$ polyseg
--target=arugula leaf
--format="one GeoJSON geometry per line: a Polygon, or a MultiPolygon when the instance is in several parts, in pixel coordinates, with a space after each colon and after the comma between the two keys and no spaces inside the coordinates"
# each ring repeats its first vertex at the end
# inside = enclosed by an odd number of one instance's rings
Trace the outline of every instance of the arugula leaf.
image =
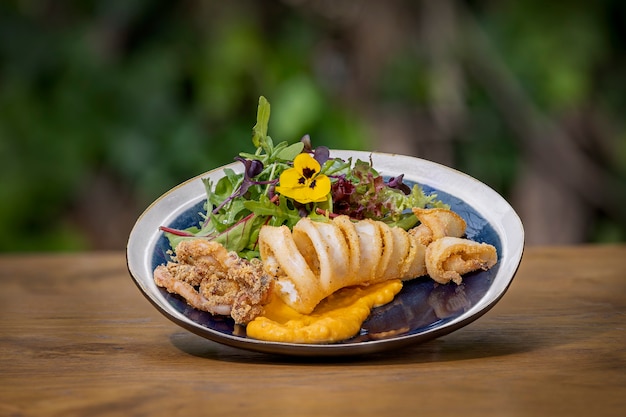
{"type": "Polygon", "coordinates": [[[270,116],[270,105],[265,97],[261,96],[259,99],[257,110],[257,120],[255,125],[253,128],[253,134],[252,141],[253,145],[257,148],[264,148],[268,154],[271,152],[267,152],[266,146],[271,146],[271,140],[268,145],[267,138],[267,134],[270,116]]]}
{"type": "Polygon", "coordinates": [[[278,204],[276,204],[266,196],[260,196],[258,201],[246,201],[244,204],[247,209],[259,216],[263,216],[268,217],[268,224],[275,226],[279,226],[284,224],[291,228],[300,218],[300,213],[294,206],[290,207],[286,198],[282,196],[279,197],[278,204]]]}

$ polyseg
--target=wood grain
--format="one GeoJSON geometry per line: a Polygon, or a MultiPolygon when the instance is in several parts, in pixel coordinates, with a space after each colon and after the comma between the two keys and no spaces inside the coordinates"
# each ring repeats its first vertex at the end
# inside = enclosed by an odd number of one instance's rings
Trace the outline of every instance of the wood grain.
{"type": "Polygon", "coordinates": [[[528,415],[621,416],[626,405],[626,245],[527,248],[519,272],[504,299],[483,317],[461,330],[434,341],[383,354],[341,359],[290,358],[243,351],[213,343],[179,328],[158,313],[138,291],[127,272],[123,253],[88,253],[57,255],[0,255],[0,415],[6,416],[211,415],[297,416],[402,415],[524,416],[528,415]]]}

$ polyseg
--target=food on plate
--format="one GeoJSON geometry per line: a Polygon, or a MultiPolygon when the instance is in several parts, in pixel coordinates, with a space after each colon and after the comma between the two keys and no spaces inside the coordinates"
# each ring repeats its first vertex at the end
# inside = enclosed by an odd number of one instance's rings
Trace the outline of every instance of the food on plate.
{"type": "Polygon", "coordinates": [[[238,323],[246,323],[263,312],[262,306],[270,300],[273,285],[273,281],[263,273],[261,260],[256,259],[248,260],[241,258],[234,252],[228,252],[220,243],[199,239],[182,241],[177,247],[175,257],[165,265],[158,266],[154,272],[155,283],[173,293],[179,294],[194,308],[214,314],[230,316],[238,323]]]}
{"type": "Polygon", "coordinates": [[[402,288],[402,283],[397,279],[367,286],[360,286],[340,289],[323,300],[312,314],[301,314],[282,302],[281,298],[275,297],[265,308],[265,312],[249,323],[246,328],[247,335],[256,339],[277,342],[302,343],[330,343],[350,338],[359,332],[362,324],[369,315],[372,309],[389,303],[402,288]]]}
{"type": "Polygon", "coordinates": [[[235,323],[245,325],[248,337],[265,340],[298,343],[329,343],[355,336],[372,309],[389,303],[401,289],[404,281],[427,275],[437,282],[461,284],[463,275],[474,270],[491,268],[497,261],[496,249],[492,245],[467,240],[465,220],[437,198],[436,193],[426,194],[418,184],[406,184],[402,176],[386,177],[377,172],[371,161],[333,158],[326,147],[312,148],[309,137],[290,145],[285,142],[275,144],[267,134],[270,104],[261,96],[252,141],[256,149],[255,153],[240,153],[236,159],[244,165],[240,172],[225,167],[224,176],[215,183],[209,179],[203,179],[207,194],[202,221],[183,230],[165,226],[161,227],[171,246],[171,261],[154,269],[154,280],[157,285],[184,298],[191,307],[217,315],[231,316],[235,323]]]}
{"type": "Polygon", "coordinates": [[[442,208],[434,208],[428,209],[416,207],[411,209],[420,222],[418,226],[410,230],[411,235],[424,245],[428,245],[433,241],[446,236],[461,237],[465,235],[466,229],[466,221],[456,213],[448,209],[442,208]]]}
{"type": "Polygon", "coordinates": [[[421,243],[426,246],[425,255],[425,266],[427,274],[438,283],[445,284],[451,281],[457,284],[462,283],[462,275],[479,269],[486,270],[494,266],[497,261],[497,253],[494,246],[486,243],[479,243],[462,237],[466,234],[466,222],[457,214],[450,210],[441,208],[426,209],[420,208],[413,208],[413,212],[420,221],[420,225],[410,230],[409,234],[421,243]]]}
{"type": "Polygon", "coordinates": [[[281,298],[283,302],[301,314],[310,314],[320,301],[342,288],[360,285],[366,285],[395,279],[401,280],[414,278],[425,274],[425,246],[413,239],[409,233],[398,227],[390,227],[383,222],[366,219],[352,222],[345,214],[328,221],[314,221],[307,217],[302,218],[291,231],[285,226],[262,226],[259,236],[260,255],[266,274],[275,280],[275,294],[281,298]]]}
{"type": "Polygon", "coordinates": [[[495,265],[497,261],[497,255],[495,247],[486,243],[480,243],[466,239],[446,236],[436,240],[427,246],[426,253],[426,268],[429,276],[438,283],[445,284],[451,281],[459,285],[462,280],[462,275],[479,269],[486,270],[495,265]]]}

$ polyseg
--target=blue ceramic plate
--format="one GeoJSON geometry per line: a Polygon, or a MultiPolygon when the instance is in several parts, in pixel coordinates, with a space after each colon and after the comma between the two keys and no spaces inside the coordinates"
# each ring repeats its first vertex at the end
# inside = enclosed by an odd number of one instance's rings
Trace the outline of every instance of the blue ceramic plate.
{"type": "Polygon", "coordinates": [[[405,183],[419,183],[427,194],[435,193],[468,223],[467,236],[473,240],[490,243],[496,247],[499,261],[492,269],[465,275],[462,284],[437,285],[427,277],[405,282],[402,290],[390,304],[375,309],[363,325],[359,335],[339,343],[329,344],[301,344],[268,342],[247,338],[243,327],[234,325],[231,319],[195,310],[178,297],[156,286],[152,278],[153,269],[169,260],[169,243],[158,228],[163,225],[178,228],[186,228],[200,223],[206,196],[202,178],[211,178],[215,181],[223,175],[223,168],[229,168],[241,173],[242,164],[236,163],[208,172],[185,182],[169,191],[158,199],[140,216],[131,232],[127,246],[127,265],[132,278],[145,297],[163,314],[175,323],[196,334],[216,342],[244,349],[275,354],[331,356],[371,353],[394,349],[446,335],[476,320],[497,303],[507,290],[516,272],[522,257],[524,244],[524,231],[521,221],[513,209],[498,193],[472,177],[450,168],[426,160],[400,155],[336,150],[331,152],[332,157],[372,160],[373,167],[384,176],[404,175],[405,183]]]}

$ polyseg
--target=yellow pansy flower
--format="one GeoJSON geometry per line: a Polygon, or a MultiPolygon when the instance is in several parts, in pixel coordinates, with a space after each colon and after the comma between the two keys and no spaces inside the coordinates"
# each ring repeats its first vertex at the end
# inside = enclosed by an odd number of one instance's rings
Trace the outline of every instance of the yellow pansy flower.
{"type": "Polygon", "coordinates": [[[325,175],[319,173],[321,169],[320,163],[307,153],[300,153],[294,160],[293,168],[286,169],[280,176],[279,181],[280,185],[276,187],[276,191],[285,196],[293,199],[301,203],[322,202],[326,200],[331,188],[331,183],[329,178],[325,175]]]}

